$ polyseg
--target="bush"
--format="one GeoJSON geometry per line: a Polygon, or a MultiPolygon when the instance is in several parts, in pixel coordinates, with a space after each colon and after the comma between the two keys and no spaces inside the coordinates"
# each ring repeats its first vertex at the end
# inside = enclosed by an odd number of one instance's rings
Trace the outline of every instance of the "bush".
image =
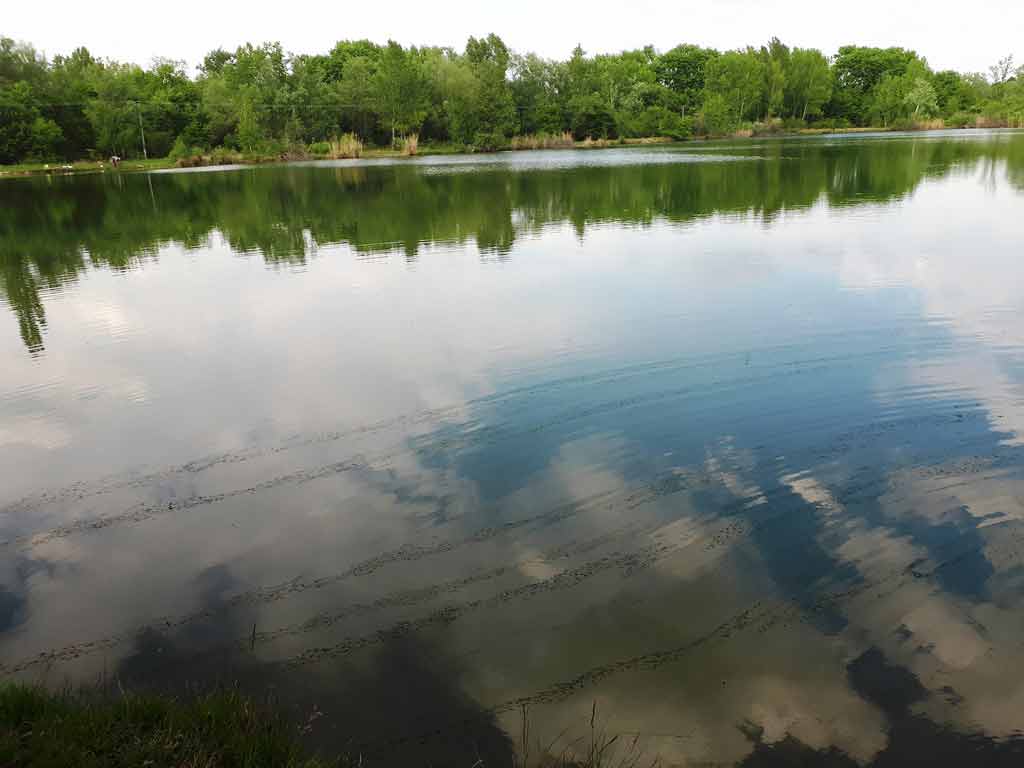
{"type": "MultiPolygon", "coordinates": [[[[479,151],[490,152],[495,151],[506,146],[508,142],[505,135],[499,131],[481,132],[474,135],[474,145],[479,151]]],[[[416,154],[416,152],[404,152],[404,154],[416,154]]]]}
{"type": "Polygon", "coordinates": [[[635,137],[664,137],[682,141],[693,133],[693,120],[689,117],[684,118],[675,112],[662,106],[649,106],[642,112],[627,119],[624,124],[622,133],[635,137]]]}
{"type": "Polygon", "coordinates": [[[913,131],[916,127],[916,123],[911,117],[901,117],[893,120],[888,126],[891,130],[902,131],[913,131]]]}
{"type": "Polygon", "coordinates": [[[315,142],[308,145],[307,149],[308,153],[312,155],[325,156],[329,154],[331,149],[330,142],[324,141],[319,142],[315,142]]]}
{"type": "Polygon", "coordinates": [[[947,126],[957,128],[962,128],[973,127],[978,119],[976,114],[964,111],[958,111],[945,120],[947,126]]]}
{"type": "Polygon", "coordinates": [[[596,94],[591,94],[584,96],[574,97],[569,105],[573,115],[572,131],[576,139],[581,140],[588,138],[617,138],[618,132],[614,117],[605,105],[604,101],[596,94]]]}
{"type": "Polygon", "coordinates": [[[720,94],[714,93],[709,95],[705,100],[704,108],[701,114],[701,122],[705,133],[712,135],[723,135],[732,131],[737,127],[738,123],[732,114],[726,99],[720,94]]]}
{"type": "Polygon", "coordinates": [[[193,156],[202,155],[203,151],[200,147],[188,145],[184,136],[179,135],[176,139],[168,153],[167,157],[172,160],[180,160],[184,158],[188,158],[193,156]]]}
{"type": "Polygon", "coordinates": [[[751,131],[753,136],[769,136],[781,134],[784,130],[783,121],[777,118],[769,118],[768,120],[756,122],[752,125],[751,131]]]}

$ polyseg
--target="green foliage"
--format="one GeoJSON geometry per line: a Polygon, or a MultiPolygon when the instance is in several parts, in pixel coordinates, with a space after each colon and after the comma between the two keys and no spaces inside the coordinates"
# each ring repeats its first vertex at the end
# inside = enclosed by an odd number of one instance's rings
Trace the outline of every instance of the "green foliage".
{"type": "Polygon", "coordinates": [[[677,140],[683,140],[692,136],[693,126],[693,117],[685,117],[662,106],[649,106],[637,115],[631,117],[625,124],[625,129],[622,134],[632,137],[665,137],[677,140]]]}
{"type": "Polygon", "coordinates": [[[705,86],[705,72],[708,61],[718,56],[718,52],[692,45],[680,45],[662,55],[655,64],[655,70],[658,80],[678,96],[680,107],[687,112],[695,112],[702,106],[705,86]]]}
{"type": "MultiPolygon", "coordinates": [[[[706,66],[705,85],[706,98],[715,97],[714,113],[718,114],[724,111],[728,124],[735,125],[749,117],[756,109],[763,86],[761,65],[756,53],[749,51],[731,51],[710,60],[706,66]]],[[[708,110],[706,102],[705,109],[706,114],[708,110]]]]}
{"type": "Polygon", "coordinates": [[[704,131],[709,135],[721,135],[731,132],[737,128],[739,123],[730,104],[723,94],[715,92],[709,92],[705,98],[703,110],[701,117],[704,131]]]}
{"type": "Polygon", "coordinates": [[[617,138],[618,134],[615,118],[602,98],[596,93],[577,95],[570,100],[569,105],[572,115],[571,131],[577,140],[601,138],[606,139],[617,138]]]}
{"type": "Polygon", "coordinates": [[[918,77],[912,82],[904,100],[907,105],[913,108],[913,117],[929,117],[934,115],[940,110],[935,89],[928,80],[922,77],[918,77]]]}
{"type": "Polygon", "coordinates": [[[294,152],[351,132],[370,145],[401,146],[401,139],[414,132],[427,145],[447,144],[482,150],[508,148],[514,136],[572,133],[578,140],[655,137],[682,139],[702,130],[719,136],[756,121],[758,133],[810,127],[879,126],[941,117],[958,125],[1018,125],[1022,119],[1021,73],[1007,56],[991,68],[989,76],[931,71],[924,59],[907,49],[844,46],[831,63],[818,49],[790,48],[776,37],[758,48],[721,52],[685,43],[661,54],[650,47],[590,57],[578,46],[567,61],[550,61],[532,54],[515,55],[497,35],[468,39],[465,49],[404,47],[391,40],[385,47],[367,40],[341,41],[325,54],[287,55],[279,43],[246,44],[232,51],[217,49],[206,55],[194,78],[180,61],[157,59],[148,68],[97,59],[84,47],[48,62],[29,45],[0,37],[0,163],[102,156],[142,157],[144,140],[149,156],[189,157],[222,149],[263,155],[294,152]]]}
{"type": "Polygon", "coordinates": [[[378,103],[381,125],[391,131],[391,140],[394,145],[397,135],[418,131],[426,116],[427,92],[414,49],[407,51],[394,41],[389,41],[381,56],[374,80],[374,84],[378,103]]]}
{"type": "Polygon", "coordinates": [[[42,116],[39,101],[29,83],[22,81],[0,88],[0,162],[12,163],[23,159],[44,160],[53,158],[62,139],[62,132],[57,124],[42,116]]]}
{"type": "Polygon", "coordinates": [[[787,116],[798,117],[802,120],[819,115],[833,94],[833,75],[827,60],[821,52],[815,49],[797,49],[792,51],[787,70],[784,102],[787,107],[787,116]]]}
{"type": "Polygon", "coordinates": [[[833,101],[832,116],[845,118],[857,123],[864,124],[871,114],[872,93],[885,77],[896,78],[905,75],[912,62],[921,61],[915,52],[895,47],[885,49],[854,46],[843,46],[832,63],[838,98],[833,101]]]}

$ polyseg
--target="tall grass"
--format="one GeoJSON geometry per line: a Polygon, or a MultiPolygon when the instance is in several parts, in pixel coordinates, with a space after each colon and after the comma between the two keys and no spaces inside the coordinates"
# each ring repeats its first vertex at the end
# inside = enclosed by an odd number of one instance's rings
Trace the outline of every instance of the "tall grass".
{"type": "MultiPolygon", "coordinates": [[[[286,718],[271,699],[257,702],[230,688],[181,698],[166,695],[131,693],[105,685],[78,691],[49,692],[37,687],[7,683],[0,685],[0,766],[15,768],[211,768],[372,768],[392,763],[351,753],[326,760],[309,757],[302,743],[324,714],[315,705],[309,716],[298,722],[286,718]]],[[[565,730],[552,740],[542,741],[532,735],[529,708],[523,704],[519,743],[507,763],[474,763],[469,755],[451,754],[445,765],[488,768],[657,768],[659,758],[645,752],[638,734],[608,736],[599,719],[597,703],[593,702],[588,725],[575,735],[565,730]]]]}
{"type": "Polygon", "coordinates": [[[646,754],[644,749],[639,743],[639,734],[634,734],[632,739],[619,735],[609,736],[598,721],[597,704],[594,700],[589,721],[589,732],[572,739],[565,730],[553,740],[545,744],[538,741],[531,747],[530,714],[525,704],[521,709],[522,725],[519,748],[512,768],[657,768],[661,762],[659,757],[646,754]]]}
{"type": "Polygon", "coordinates": [[[0,765],[25,768],[134,768],[138,766],[172,766],[184,768],[211,768],[215,766],[279,766],[283,768],[326,768],[327,764],[303,755],[295,726],[265,707],[257,705],[233,691],[223,691],[181,701],[169,697],[104,691],[50,694],[38,688],[6,684],[0,690],[0,765]]]}
{"type": "Polygon", "coordinates": [[[591,149],[611,147],[622,143],[620,140],[616,139],[601,138],[595,139],[589,136],[578,145],[579,147],[586,149],[591,149]]]}
{"type": "Polygon", "coordinates": [[[328,155],[332,159],[359,158],[362,154],[364,146],[363,143],[356,134],[350,132],[343,135],[330,141],[328,155]]]}
{"type": "Polygon", "coordinates": [[[559,134],[553,134],[545,132],[540,133],[515,136],[510,140],[510,149],[515,150],[531,150],[544,149],[571,148],[576,145],[571,132],[563,132],[559,134]]]}
{"type": "Polygon", "coordinates": [[[412,133],[405,137],[401,141],[401,151],[404,156],[413,156],[418,154],[419,140],[419,135],[416,133],[412,133]]]}

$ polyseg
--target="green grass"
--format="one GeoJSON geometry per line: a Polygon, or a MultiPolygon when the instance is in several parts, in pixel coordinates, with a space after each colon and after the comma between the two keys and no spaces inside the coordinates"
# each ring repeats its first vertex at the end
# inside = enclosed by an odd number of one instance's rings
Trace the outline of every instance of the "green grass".
{"type": "Polygon", "coordinates": [[[9,684],[0,686],[0,766],[7,768],[230,768],[326,768],[330,764],[305,756],[298,742],[299,729],[268,709],[233,691],[220,691],[185,700],[146,694],[102,692],[48,693],[38,688],[9,684]]]}
{"type": "MultiPolygon", "coordinates": [[[[27,163],[8,165],[0,165],[0,176],[35,175],[50,173],[72,173],[95,172],[103,170],[111,170],[110,162],[91,160],[82,160],[69,163],[58,161],[48,163],[27,163]]],[[[146,160],[141,159],[123,160],[120,165],[120,170],[152,170],[175,167],[175,161],[169,158],[154,158],[146,160]]]]}
{"type": "MultiPolygon", "coordinates": [[[[390,763],[385,759],[340,756],[329,762],[309,755],[300,740],[312,730],[314,721],[322,715],[316,707],[304,725],[289,719],[269,701],[261,704],[231,688],[184,697],[150,693],[132,693],[106,686],[52,692],[36,686],[0,682],[0,768],[364,768],[390,763]]],[[[457,749],[443,761],[445,765],[485,768],[656,768],[661,764],[657,756],[645,754],[637,739],[608,737],[599,725],[595,701],[586,731],[574,739],[566,730],[546,745],[532,737],[528,712],[524,707],[521,741],[506,762],[484,765],[468,750],[457,749]]],[[[410,768],[431,764],[413,759],[410,768]]]]}

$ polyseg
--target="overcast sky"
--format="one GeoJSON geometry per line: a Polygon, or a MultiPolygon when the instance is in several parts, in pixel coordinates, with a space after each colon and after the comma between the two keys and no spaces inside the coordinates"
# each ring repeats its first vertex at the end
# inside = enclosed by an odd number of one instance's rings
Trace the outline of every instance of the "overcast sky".
{"type": "Polygon", "coordinates": [[[565,58],[579,42],[588,53],[609,52],[651,44],[663,51],[685,41],[723,49],[762,43],[775,34],[789,45],[819,48],[830,55],[843,44],[899,45],[917,50],[936,68],[981,71],[1009,52],[1024,64],[1024,0],[859,0],[839,2],[816,0],[678,0],[669,3],[650,0],[571,2],[552,0],[464,0],[349,2],[343,0],[295,2],[260,0],[179,0],[166,4],[128,0],[60,0],[44,3],[27,0],[4,0],[0,35],[30,42],[50,57],[84,44],[97,56],[147,64],[156,56],[185,60],[191,67],[214,47],[233,48],[244,42],[280,41],[287,51],[300,53],[325,52],[339,39],[397,40],[404,44],[450,45],[461,50],[468,36],[496,32],[517,52],[533,51],[547,57],[565,58]]]}

